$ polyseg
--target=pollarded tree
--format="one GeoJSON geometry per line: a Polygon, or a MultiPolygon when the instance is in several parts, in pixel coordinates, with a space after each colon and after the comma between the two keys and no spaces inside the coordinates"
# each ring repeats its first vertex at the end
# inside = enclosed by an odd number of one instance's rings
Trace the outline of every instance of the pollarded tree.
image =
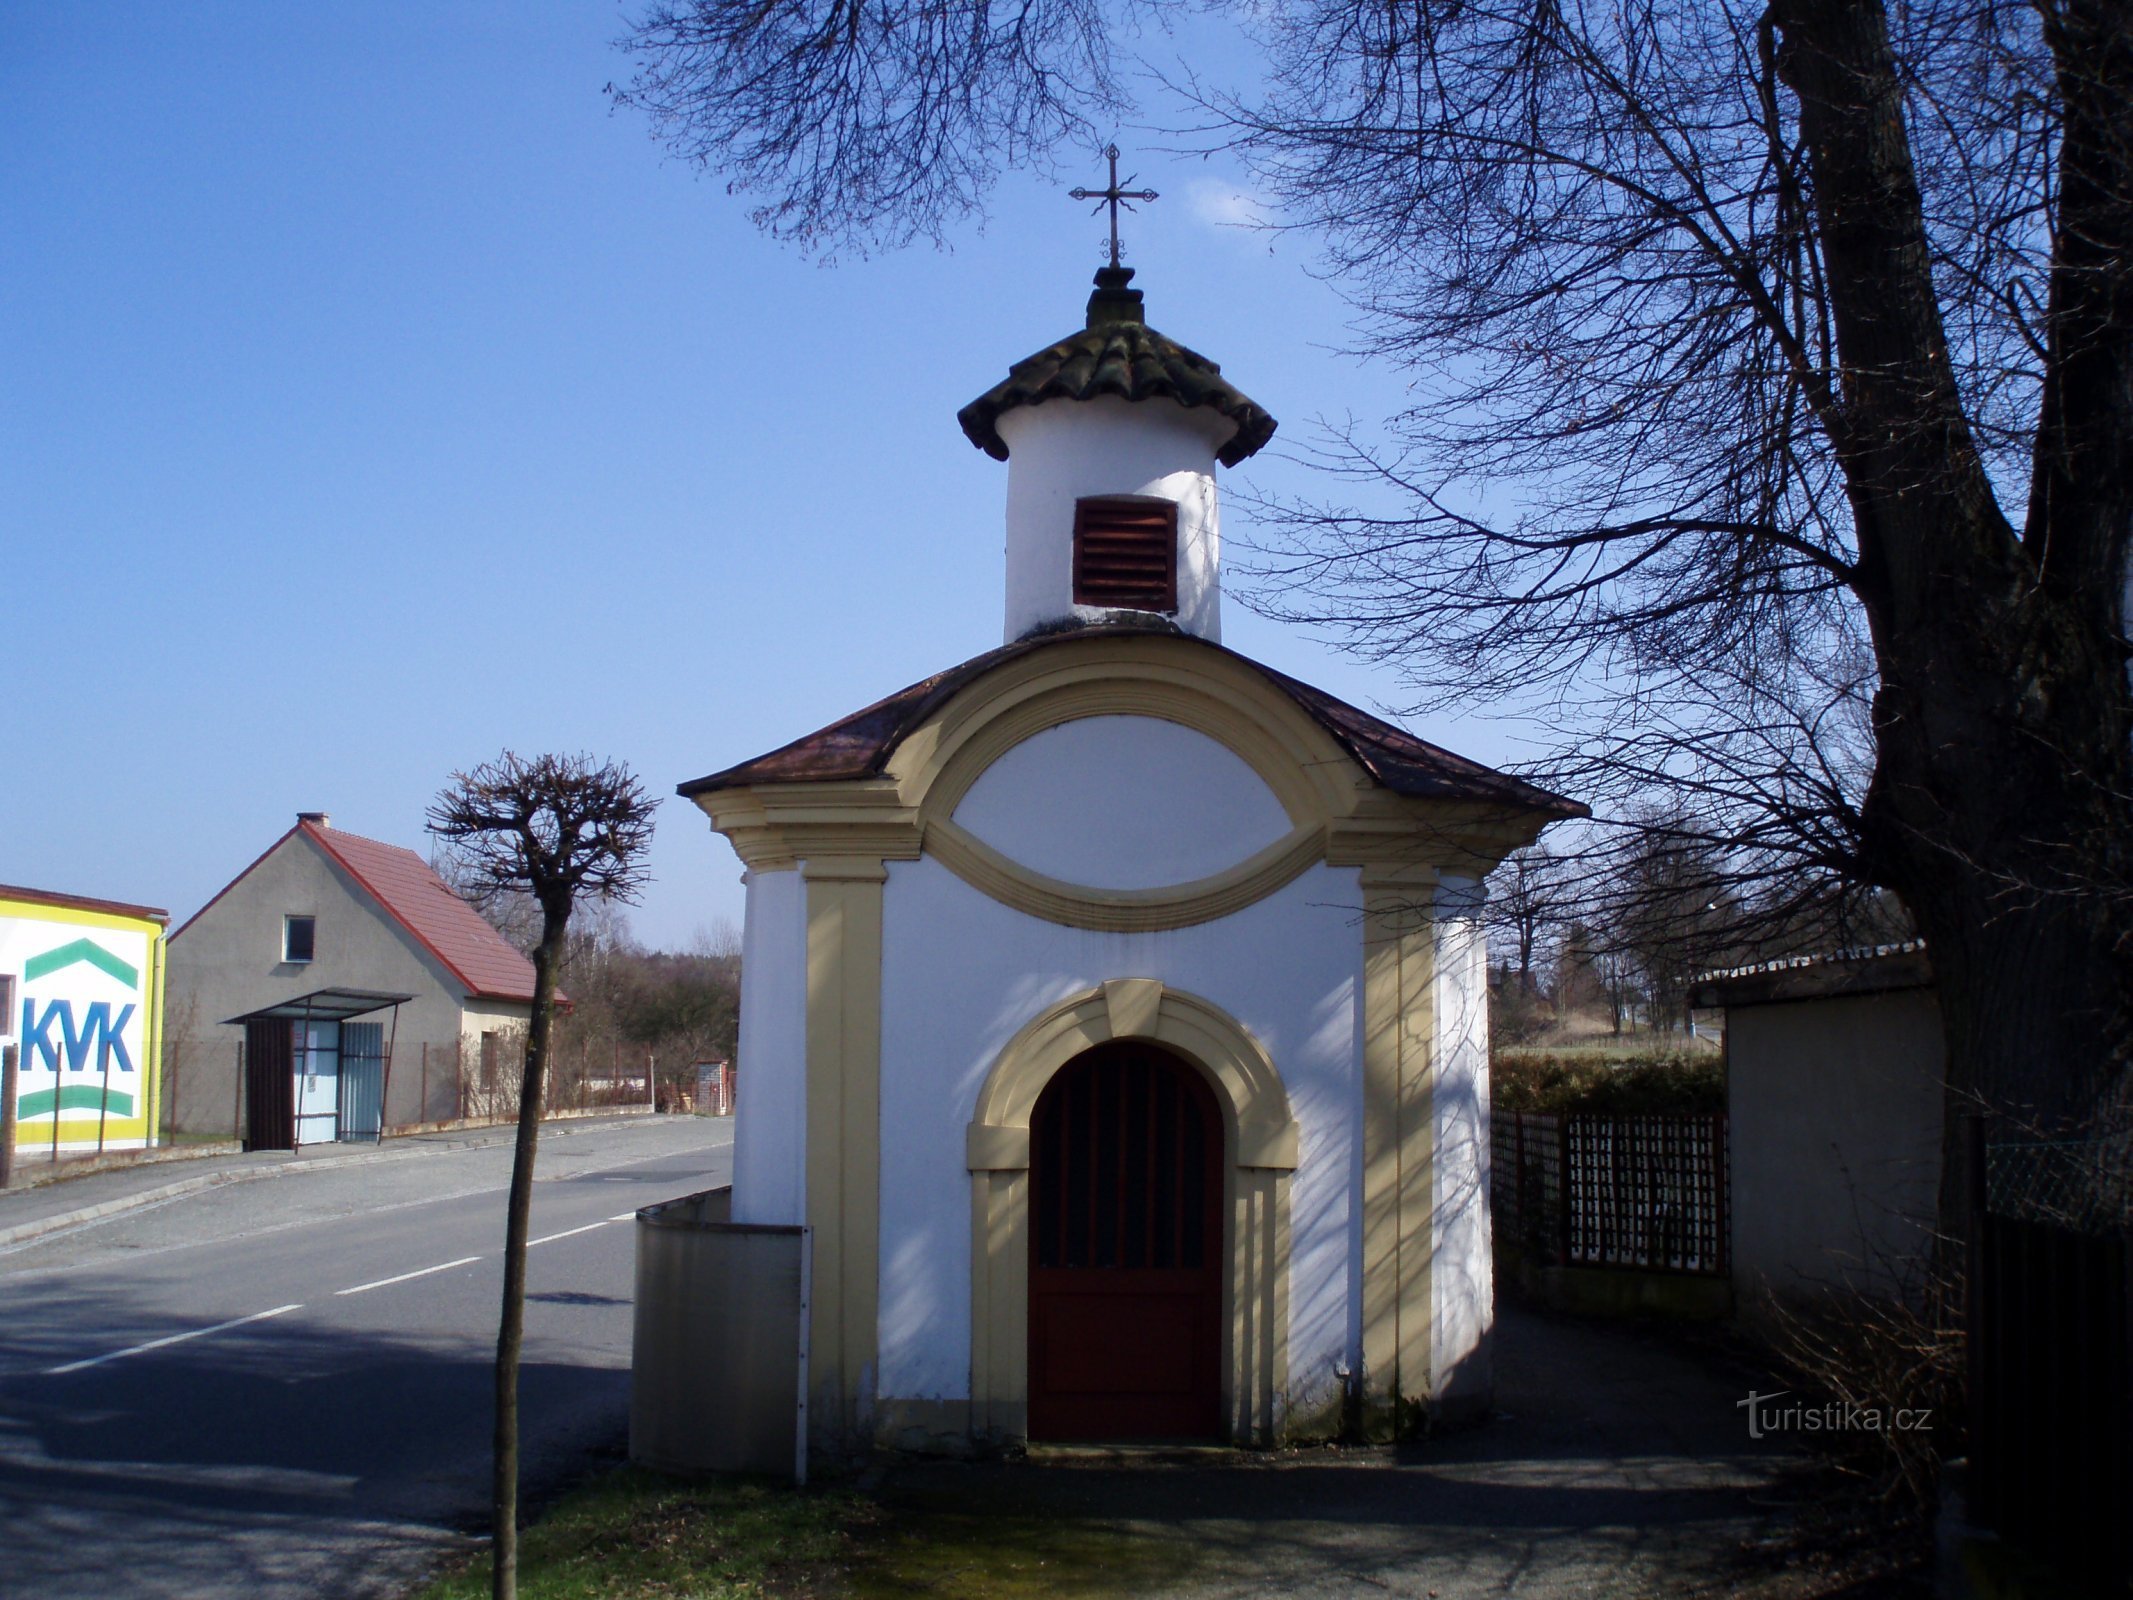
{"type": "Polygon", "coordinates": [[[526,1258],[531,1192],[549,1060],[556,989],[573,911],[583,898],[633,902],[643,882],[656,804],[624,765],[594,763],[589,757],[545,755],[527,759],[507,751],[496,760],[457,774],[428,810],[428,826],[456,859],[458,882],[529,895],[540,912],[540,936],[531,953],[536,979],[524,1062],[507,1218],[504,1284],[496,1358],[493,1481],[492,1593],[500,1600],[512,1600],[517,1590],[518,1376],[523,1333],[526,1258]]]}
{"type": "MultiPolygon", "coordinates": [[[[1302,610],[1351,628],[1358,648],[1396,661],[1423,694],[1541,693],[1559,708],[1565,741],[1610,782],[1665,785],[1715,842],[1900,893],[1934,952],[1957,1089],[2038,1120],[2076,1120],[2124,1093],[2133,1041],[2133,717],[2125,596],[2133,525],[2133,12],[2119,0],[1915,0],[1635,0],[1605,7],[1461,0],[1301,0],[1235,10],[1266,44],[1264,84],[1189,90],[1204,132],[1253,158],[1293,226],[1316,230],[1385,358],[1420,369],[1417,405],[1345,455],[1392,509],[1304,508],[1290,526],[1302,610]]],[[[670,147],[763,198],[762,220],[812,244],[934,236],[978,203],[992,168],[1108,113],[1118,98],[1107,30],[1153,6],[1034,0],[1011,10],[878,0],[765,8],[739,0],[654,0],[628,41],[641,70],[619,99],[644,109],[670,147]]]]}

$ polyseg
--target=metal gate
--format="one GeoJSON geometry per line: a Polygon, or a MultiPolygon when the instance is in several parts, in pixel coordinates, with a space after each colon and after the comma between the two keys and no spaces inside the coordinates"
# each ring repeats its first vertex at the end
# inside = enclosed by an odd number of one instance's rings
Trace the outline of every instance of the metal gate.
{"type": "Polygon", "coordinates": [[[244,1053],[246,1108],[245,1149],[295,1149],[292,1023],[287,1019],[266,1017],[246,1020],[244,1053]]]}
{"type": "Polygon", "coordinates": [[[338,1138],[340,1142],[377,1142],[381,1140],[386,1047],[384,1026],[380,1023],[343,1023],[341,1031],[338,1109],[338,1138]]]}

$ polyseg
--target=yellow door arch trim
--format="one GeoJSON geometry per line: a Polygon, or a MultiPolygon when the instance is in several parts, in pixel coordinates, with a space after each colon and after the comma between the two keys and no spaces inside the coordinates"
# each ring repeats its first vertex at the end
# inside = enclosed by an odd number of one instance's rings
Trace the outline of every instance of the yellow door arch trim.
{"type": "Polygon", "coordinates": [[[1237,1442],[1270,1442],[1279,1435],[1286,1395],[1289,1176],[1297,1164],[1298,1134],[1278,1072],[1266,1051],[1241,1024],[1210,1001],[1144,977],[1109,981],[1048,1008],[1020,1030],[1000,1054],[979,1094],[965,1141],[972,1186],[972,1426],[997,1441],[1023,1437],[1027,1428],[1030,1116],[1045,1085],[1062,1066],[1089,1048],[1116,1039],[1138,1038],[1164,1046],[1200,1070],[1214,1086],[1225,1124],[1224,1176],[1226,1273],[1223,1403],[1227,1428],[1237,1442]]]}

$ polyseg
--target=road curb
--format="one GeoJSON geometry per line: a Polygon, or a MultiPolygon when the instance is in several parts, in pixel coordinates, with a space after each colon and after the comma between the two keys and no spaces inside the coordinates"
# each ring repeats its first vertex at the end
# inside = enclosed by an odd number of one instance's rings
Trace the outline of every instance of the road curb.
{"type": "MultiPolygon", "coordinates": [[[[441,1140],[426,1138],[421,1145],[382,1146],[341,1156],[297,1159],[199,1175],[0,1230],[0,1249],[51,1233],[220,1186],[313,1171],[325,1171],[381,1160],[414,1158],[425,1153],[470,1149],[506,1143],[515,1138],[515,1128],[506,1126],[457,1139],[441,1140]]],[[[614,1124],[583,1122],[563,1128],[543,1127],[542,1140],[594,1131],[614,1124]]]]}

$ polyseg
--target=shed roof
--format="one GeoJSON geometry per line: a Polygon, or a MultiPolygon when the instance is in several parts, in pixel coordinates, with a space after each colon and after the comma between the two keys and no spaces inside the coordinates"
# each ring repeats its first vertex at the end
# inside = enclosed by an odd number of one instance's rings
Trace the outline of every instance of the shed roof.
{"type": "Polygon", "coordinates": [[[0,884],[0,899],[64,909],[80,910],[150,921],[167,923],[169,915],[165,909],[11,885],[0,884]]]}
{"type": "Polygon", "coordinates": [[[1860,995],[1932,986],[1934,977],[1924,941],[1916,940],[1778,959],[1701,974],[1690,987],[1690,1003],[1698,1008],[1733,1007],[1860,995]]]}
{"type": "Polygon", "coordinates": [[[997,429],[999,417],[1010,410],[1054,400],[1085,401],[1108,395],[1134,402],[1166,398],[1188,408],[1209,408],[1232,422],[1236,430],[1217,454],[1222,465],[1234,467],[1264,446],[1276,431],[1276,420],[1222,376],[1219,364],[1158,332],[1141,319],[1141,293],[1125,287],[1134,269],[1105,267],[1096,274],[1098,287],[1089,300],[1087,327],[1012,365],[1008,378],[963,408],[957,418],[971,442],[998,460],[1008,460],[1009,448],[997,429]]]}
{"type": "Polygon", "coordinates": [[[533,965],[445,883],[416,852],[301,819],[171,936],[176,939],[266,858],[300,835],[340,866],[381,908],[454,976],[471,998],[531,1002],[534,990],[533,965]]]}
{"type": "Polygon", "coordinates": [[[1560,818],[1589,815],[1583,804],[1444,750],[1332,696],[1216,644],[1175,630],[1128,622],[1101,624],[1032,636],[971,659],[910,686],[835,723],[769,753],[679,786],[683,797],[754,785],[850,780],[880,775],[904,738],[958,691],[993,669],[1038,650],[1070,649],[1089,640],[1136,633],[1174,639],[1181,648],[1214,651],[1248,668],[1278,687],[1342,746],[1374,780],[1398,794],[1499,804],[1560,818]]]}

